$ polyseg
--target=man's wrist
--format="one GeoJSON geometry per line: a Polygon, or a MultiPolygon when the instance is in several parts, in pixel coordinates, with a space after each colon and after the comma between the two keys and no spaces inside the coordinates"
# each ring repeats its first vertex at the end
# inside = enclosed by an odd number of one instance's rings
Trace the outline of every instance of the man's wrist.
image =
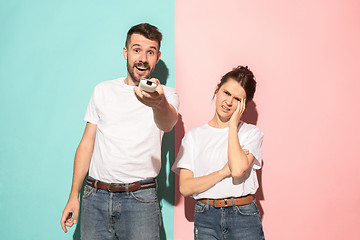
{"type": "Polygon", "coordinates": [[[70,194],[69,199],[79,199],[80,192],[78,191],[72,190],[70,194]]]}
{"type": "Polygon", "coordinates": [[[165,97],[163,97],[159,102],[157,105],[152,107],[154,110],[158,110],[157,109],[159,110],[164,108],[165,106],[166,108],[167,101],[165,97]]]}

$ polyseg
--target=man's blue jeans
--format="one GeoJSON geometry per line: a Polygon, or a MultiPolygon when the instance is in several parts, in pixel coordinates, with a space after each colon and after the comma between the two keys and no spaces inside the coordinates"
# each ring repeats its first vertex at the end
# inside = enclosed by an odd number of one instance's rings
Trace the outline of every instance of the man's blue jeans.
{"type": "Polygon", "coordinates": [[[136,240],[160,240],[161,214],[158,201],[156,188],[141,189],[133,192],[129,192],[113,193],[106,190],[93,188],[92,186],[86,185],[84,191],[82,202],[81,217],[81,234],[82,240],[113,240],[117,239],[136,240]]]}
{"type": "Polygon", "coordinates": [[[254,200],[251,204],[236,206],[217,208],[197,201],[195,207],[194,230],[194,240],[201,240],[225,239],[230,240],[234,239],[249,240],[264,240],[264,235],[260,215],[254,200]]]}

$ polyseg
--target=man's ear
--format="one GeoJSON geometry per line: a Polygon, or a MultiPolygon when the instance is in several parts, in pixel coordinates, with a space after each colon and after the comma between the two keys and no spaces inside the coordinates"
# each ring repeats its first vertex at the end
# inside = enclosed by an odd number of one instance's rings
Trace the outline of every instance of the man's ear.
{"type": "Polygon", "coordinates": [[[156,65],[159,61],[161,56],[161,52],[159,51],[157,55],[157,60],[156,65]]]}
{"type": "Polygon", "coordinates": [[[127,60],[127,48],[125,47],[124,46],[123,51],[124,59],[127,60]]]}

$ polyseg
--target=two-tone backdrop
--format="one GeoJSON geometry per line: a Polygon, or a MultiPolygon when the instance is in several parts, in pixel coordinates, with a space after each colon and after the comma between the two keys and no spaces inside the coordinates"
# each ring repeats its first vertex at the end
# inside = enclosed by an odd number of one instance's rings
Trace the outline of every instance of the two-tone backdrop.
{"type": "Polygon", "coordinates": [[[59,221],[70,191],[74,154],[85,126],[83,117],[94,86],[103,81],[126,75],[126,65],[122,53],[127,30],[137,23],[148,22],[159,27],[163,34],[162,59],[156,73],[166,85],[176,87],[180,96],[180,120],[173,132],[165,136],[163,147],[163,168],[159,178],[161,203],[164,226],[161,239],[192,240],[193,201],[181,197],[177,190],[177,179],[169,170],[185,132],[210,120],[214,111],[211,99],[216,85],[223,74],[239,64],[250,66],[257,78],[258,86],[254,101],[249,107],[244,119],[259,126],[265,134],[263,152],[263,168],[258,174],[261,184],[257,197],[267,239],[331,239],[356,239],[360,212],[360,192],[357,186],[360,182],[360,151],[358,145],[360,141],[360,95],[360,27],[359,2],[354,0],[336,1],[321,0],[296,2],[282,0],[268,1],[229,0],[221,1],[160,0],[148,1],[92,0],[88,1],[0,0],[0,239],[79,239],[79,230],[74,226],[66,235],[62,232],[59,221]]]}

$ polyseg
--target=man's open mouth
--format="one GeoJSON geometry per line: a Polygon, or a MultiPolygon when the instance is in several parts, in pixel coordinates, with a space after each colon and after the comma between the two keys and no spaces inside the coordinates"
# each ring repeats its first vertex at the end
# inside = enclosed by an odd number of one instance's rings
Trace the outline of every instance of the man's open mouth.
{"type": "Polygon", "coordinates": [[[149,66],[146,64],[137,64],[135,67],[140,71],[145,71],[149,69],[149,66]]]}

